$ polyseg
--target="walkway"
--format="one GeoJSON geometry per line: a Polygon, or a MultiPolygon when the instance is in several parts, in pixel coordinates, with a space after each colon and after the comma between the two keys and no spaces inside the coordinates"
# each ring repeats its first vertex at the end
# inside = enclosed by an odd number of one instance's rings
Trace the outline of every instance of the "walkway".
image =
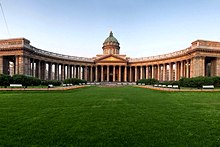
{"type": "Polygon", "coordinates": [[[84,85],[82,86],[76,86],[62,87],[47,88],[0,88],[0,91],[13,91],[11,90],[16,91],[54,91],[57,90],[55,91],[59,90],[57,91],[62,90],[68,90],[82,88],[87,86],[84,85]]]}

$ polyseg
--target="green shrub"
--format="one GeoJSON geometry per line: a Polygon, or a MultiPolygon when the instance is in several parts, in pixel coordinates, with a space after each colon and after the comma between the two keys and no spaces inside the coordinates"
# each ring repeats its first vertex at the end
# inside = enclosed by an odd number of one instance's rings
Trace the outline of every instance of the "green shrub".
{"type": "Polygon", "coordinates": [[[136,82],[137,84],[140,83],[144,83],[146,85],[152,85],[158,83],[159,81],[155,79],[150,79],[152,78],[148,79],[141,79],[136,82]]]}
{"type": "Polygon", "coordinates": [[[212,77],[211,77],[214,83],[215,88],[216,87],[220,87],[220,77],[216,76],[212,77]]]}
{"type": "Polygon", "coordinates": [[[69,84],[78,85],[84,83],[86,84],[88,82],[85,80],[78,79],[76,78],[72,78],[68,79],[65,79],[63,83],[65,84],[69,84]]]}
{"type": "Polygon", "coordinates": [[[55,80],[42,80],[41,83],[41,85],[45,86],[49,86],[47,85],[52,84],[54,86],[60,86],[61,85],[61,81],[55,80]]]}
{"type": "Polygon", "coordinates": [[[12,81],[11,76],[3,74],[0,74],[0,86],[9,86],[11,82],[12,81]]]}
{"type": "Polygon", "coordinates": [[[179,85],[179,81],[162,81],[164,82],[159,82],[159,84],[166,85],[179,85]]]}
{"type": "MultiPolygon", "coordinates": [[[[198,76],[200,77],[186,78],[182,78],[179,80],[180,86],[185,87],[201,88],[203,85],[214,85],[214,78],[212,77],[208,77],[198,76]]],[[[216,77],[216,84],[218,80],[217,79],[216,77]]]]}
{"type": "Polygon", "coordinates": [[[12,79],[12,83],[17,84],[22,84],[24,86],[39,86],[41,84],[41,80],[34,77],[22,75],[15,74],[17,75],[13,75],[12,79]]]}

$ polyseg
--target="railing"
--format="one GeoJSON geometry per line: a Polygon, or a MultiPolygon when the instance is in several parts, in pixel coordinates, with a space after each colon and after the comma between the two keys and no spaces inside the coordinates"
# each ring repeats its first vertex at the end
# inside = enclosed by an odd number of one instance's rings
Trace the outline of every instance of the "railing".
{"type": "Polygon", "coordinates": [[[189,46],[189,48],[178,51],[171,53],[160,55],[147,57],[135,58],[130,58],[129,61],[132,62],[146,61],[149,60],[155,60],[168,58],[180,56],[186,54],[187,54],[187,52],[191,49],[189,46]]]}
{"type": "Polygon", "coordinates": [[[94,62],[95,61],[91,58],[81,57],[74,56],[64,55],[56,53],[51,52],[36,48],[32,46],[31,46],[28,48],[32,50],[36,53],[41,54],[53,57],[65,59],[69,60],[80,61],[94,62]]]}

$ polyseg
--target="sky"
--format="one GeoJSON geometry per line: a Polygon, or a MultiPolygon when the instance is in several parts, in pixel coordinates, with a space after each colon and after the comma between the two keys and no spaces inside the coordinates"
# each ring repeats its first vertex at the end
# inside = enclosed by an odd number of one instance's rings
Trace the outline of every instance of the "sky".
{"type": "Polygon", "coordinates": [[[129,57],[133,58],[160,55],[173,52],[184,49],[190,46],[192,42],[198,39],[220,41],[220,0],[0,0],[2,5],[9,30],[9,34],[1,11],[0,14],[0,39],[23,37],[31,41],[31,45],[37,48],[66,55],[85,57],[94,57],[98,54],[102,54],[102,46],[104,41],[109,35],[111,29],[114,35],[120,43],[120,54],[125,54],[129,57]]]}

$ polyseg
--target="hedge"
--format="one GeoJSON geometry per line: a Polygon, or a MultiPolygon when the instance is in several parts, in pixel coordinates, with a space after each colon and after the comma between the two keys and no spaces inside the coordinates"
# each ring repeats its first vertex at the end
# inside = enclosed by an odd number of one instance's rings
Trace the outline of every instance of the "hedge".
{"type": "Polygon", "coordinates": [[[3,74],[0,74],[0,86],[9,86],[11,82],[12,81],[11,76],[3,74]]]}
{"type": "Polygon", "coordinates": [[[63,83],[65,84],[69,84],[78,85],[84,83],[86,84],[88,82],[85,80],[78,79],[76,78],[72,78],[68,79],[65,79],[63,83]]]}
{"type": "Polygon", "coordinates": [[[22,75],[15,74],[17,75],[13,75],[12,78],[12,79],[11,83],[16,84],[22,84],[24,86],[39,86],[41,84],[41,80],[34,77],[22,75]]]}
{"type": "Polygon", "coordinates": [[[179,81],[166,81],[162,82],[159,82],[159,84],[166,85],[179,85],[179,81]]]}
{"type": "Polygon", "coordinates": [[[42,80],[41,83],[41,85],[48,86],[50,84],[52,84],[54,86],[60,86],[61,85],[61,81],[55,80],[42,80]]]}
{"type": "Polygon", "coordinates": [[[215,87],[219,87],[220,85],[220,77],[208,77],[198,76],[200,77],[186,78],[182,78],[179,80],[180,86],[185,87],[201,88],[202,88],[203,85],[214,85],[215,87]]]}
{"type": "Polygon", "coordinates": [[[155,79],[151,78],[153,79],[149,78],[151,79],[141,79],[136,82],[137,84],[140,83],[144,83],[146,85],[151,85],[159,83],[159,81],[155,79]]]}

